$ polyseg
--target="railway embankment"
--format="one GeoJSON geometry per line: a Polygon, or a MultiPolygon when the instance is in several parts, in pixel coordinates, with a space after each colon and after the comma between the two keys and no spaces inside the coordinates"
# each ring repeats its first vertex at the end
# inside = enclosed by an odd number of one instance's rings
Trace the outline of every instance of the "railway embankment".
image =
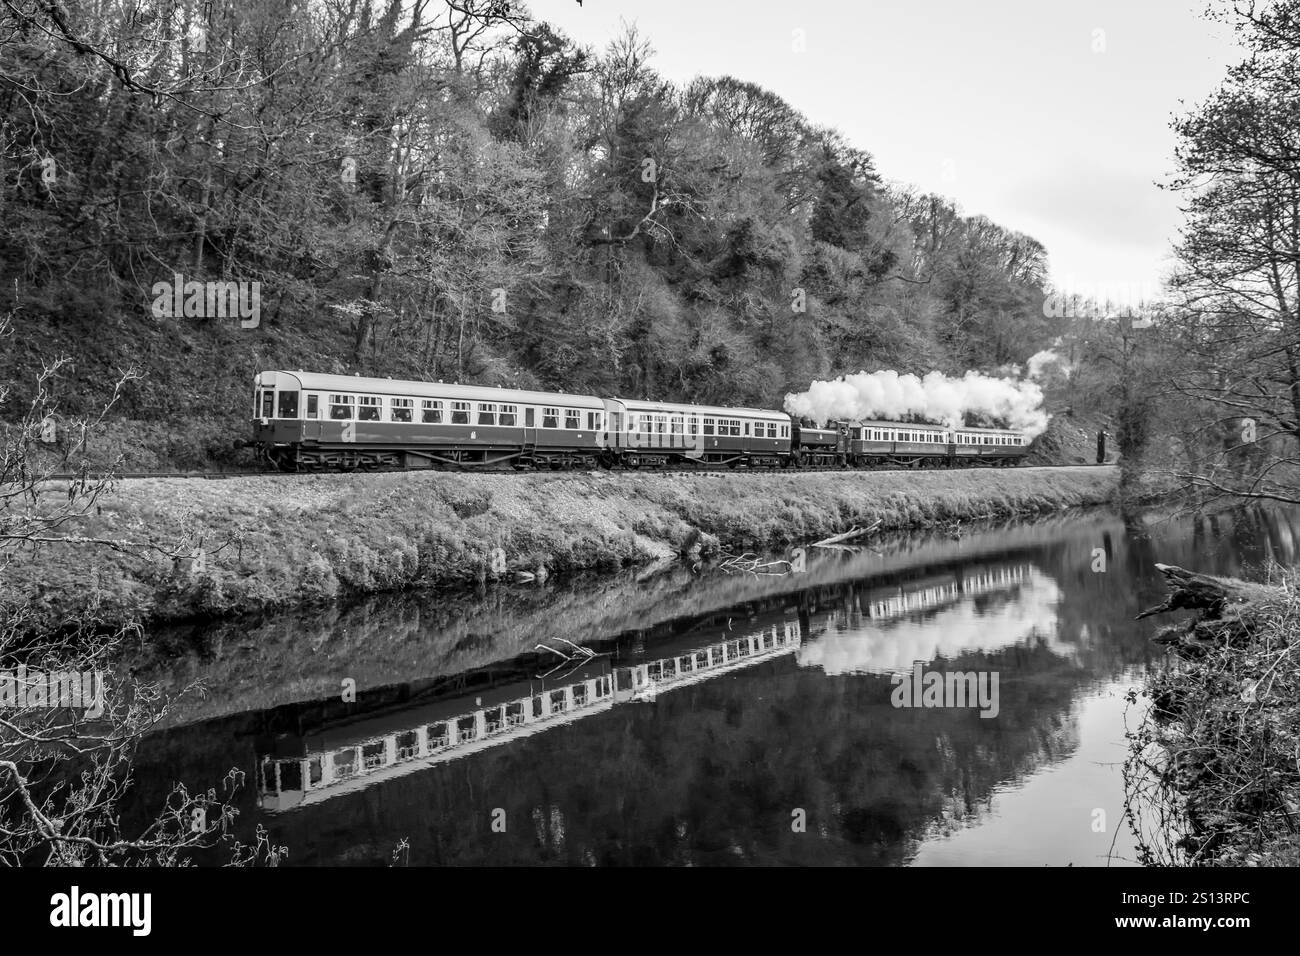
{"type": "MultiPolygon", "coordinates": [[[[66,532],[99,542],[71,547],[51,543],[18,555],[0,582],[0,598],[23,600],[44,627],[91,606],[106,623],[229,616],[406,588],[469,588],[486,583],[536,580],[576,571],[610,571],[672,557],[691,544],[705,553],[788,549],[858,526],[878,523],[880,532],[1040,514],[1107,503],[1116,492],[1120,474],[1111,466],[957,471],[689,474],[587,473],[519,474],[458,473],[268,476],[222,480],[140,479],[121,481],[66,532]]],[[[64,493],[52,483],[49,495],[64,493]]]]}

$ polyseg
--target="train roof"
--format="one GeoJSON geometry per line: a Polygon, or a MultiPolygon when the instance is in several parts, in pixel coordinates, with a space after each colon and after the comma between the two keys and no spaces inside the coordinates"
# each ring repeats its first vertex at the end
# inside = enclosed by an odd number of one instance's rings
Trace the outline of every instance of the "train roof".
{"type": "Polygon", "coordinates": [[[991,428],[968,426],[963,426],[953,429],[946,425],[938,425],[930,423],[912,423],[887,420],[862,419],[851,421],[853,425],[865,426],[884,427],[899,429],[927,429],[948,430],[977,433],[1020,433],[1021,430],[1012,428],[991,428]]]}
{"type": "Polygon", "coordinates": [[[445,383],[436,383],[293,371],[264,371],[257,376],[257,387],[283,387],[279,377],[283,376],[293,381],[303,390],[341,392],[451,399],[455,400],[510,401],[534,405],[562,405],[595,410],[603,409],[603,402],[598,396],[445,383]]]}
{"type": "Polygon", "coordinates": [[[676,412],[680,411],[710,415],[727,416],[734,414],[753,416],[762,416],[782,420],[787,422],[791,419],[788,413],[776,410],[745,407],[715,406],[661,402],[623,398],[616,398],[612,400],[623,403],[628,408],[638,411],[657,411],[676,412]]]}

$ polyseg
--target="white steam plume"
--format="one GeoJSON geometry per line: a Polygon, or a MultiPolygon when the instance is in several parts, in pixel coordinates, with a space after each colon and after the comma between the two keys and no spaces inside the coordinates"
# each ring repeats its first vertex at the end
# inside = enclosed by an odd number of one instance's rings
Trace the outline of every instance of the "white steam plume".
{"type": "Polygon", "coordinates": [[[950,378],[939,372],[930,372],[923,377],[888,370],[872,373],[861,372],[830,381],[816,381],[806,392],[786,394],[784,408],[793,416],[813,419],[821,424],[831,420],[896,420],[912,415],[952,428],[962,427],[967,412],[985,419],[1004,419],[1012,429],[1025,431],[1031,439],[1045,431],[1050,416],[1041,409],[1043,394],[1040,386],[1031,381],[991,377],[971,370],[959,378],[950,378]]]}
{"type": "Polygon", "coordinates": [[[1042,376],[1046,368],[1051,365],[1056,365],[1062,373],[1068,376],[1071,370],[1069,363],[1054,350],[1049,349],[1037,352],[1027,360],[1028,377],[1037,380],[1042,376]]]}

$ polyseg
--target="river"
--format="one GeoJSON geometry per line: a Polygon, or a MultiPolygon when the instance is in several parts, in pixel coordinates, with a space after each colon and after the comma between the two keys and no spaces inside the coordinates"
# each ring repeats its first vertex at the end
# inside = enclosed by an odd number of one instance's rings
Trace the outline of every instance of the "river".
{"type": "Polygon", "coordinates": [[[1268,561],[1295,562],[1300,513],[1254,508],[1194,519],[1153,512],[1128,519],[1104,511],[898,536],[847,549],[808,549],[802,572],[764,577],[664,566],[605,580],[499,588],[476,595],[404,594],[243,622],[196,625],[157,632],[133,668],[178,698],[162,726],[142,741],[124,821],[142,821],[178,779],[192,791],[220,786],[229,770],[243,771],[236,831],[247,840],[259,823],[288,851],[287,865],[753,864],[1122,866],[1137,862],[1124,811],[1125,730],[1141,718],[1145,699],[1127,697],[1164,652],[1149,639],[1166,620],[1133,618],[1165,593],[1155,562],[1260,579],[1268,561]],[[901,695],[938,674],[940,697],[901,695]],[[953,688],[985,689],[985,697],[955,698],[953,688]]]}

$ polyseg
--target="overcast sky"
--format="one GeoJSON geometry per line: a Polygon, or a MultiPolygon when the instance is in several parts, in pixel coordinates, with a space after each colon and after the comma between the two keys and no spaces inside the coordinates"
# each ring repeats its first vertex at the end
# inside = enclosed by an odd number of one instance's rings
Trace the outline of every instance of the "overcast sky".
{"type": "Polygon", "coordinates": [[[1170,116],[1207,95],[1241,54],[1229,29],[1200,18],[1206,0],[805,0],[798,2],[671,0],[531,0],[530,9],[581,43],[601,49],[628,23],[635,23],[656,49],[655,66],[666,77],[683,82],[697,75],[733,75],[773,90],[817,123],[837,127],[853,144],[872,153],[883,177],[949,195],[968,213],[980,213],[1045,243],[1057,286],[1087,294],[1114,289],[1116,302],[1138,299],[1166,273],[1170,246],[1181,220],[1177,197],[1156,187],[1173,172],[1170,116]]]}

